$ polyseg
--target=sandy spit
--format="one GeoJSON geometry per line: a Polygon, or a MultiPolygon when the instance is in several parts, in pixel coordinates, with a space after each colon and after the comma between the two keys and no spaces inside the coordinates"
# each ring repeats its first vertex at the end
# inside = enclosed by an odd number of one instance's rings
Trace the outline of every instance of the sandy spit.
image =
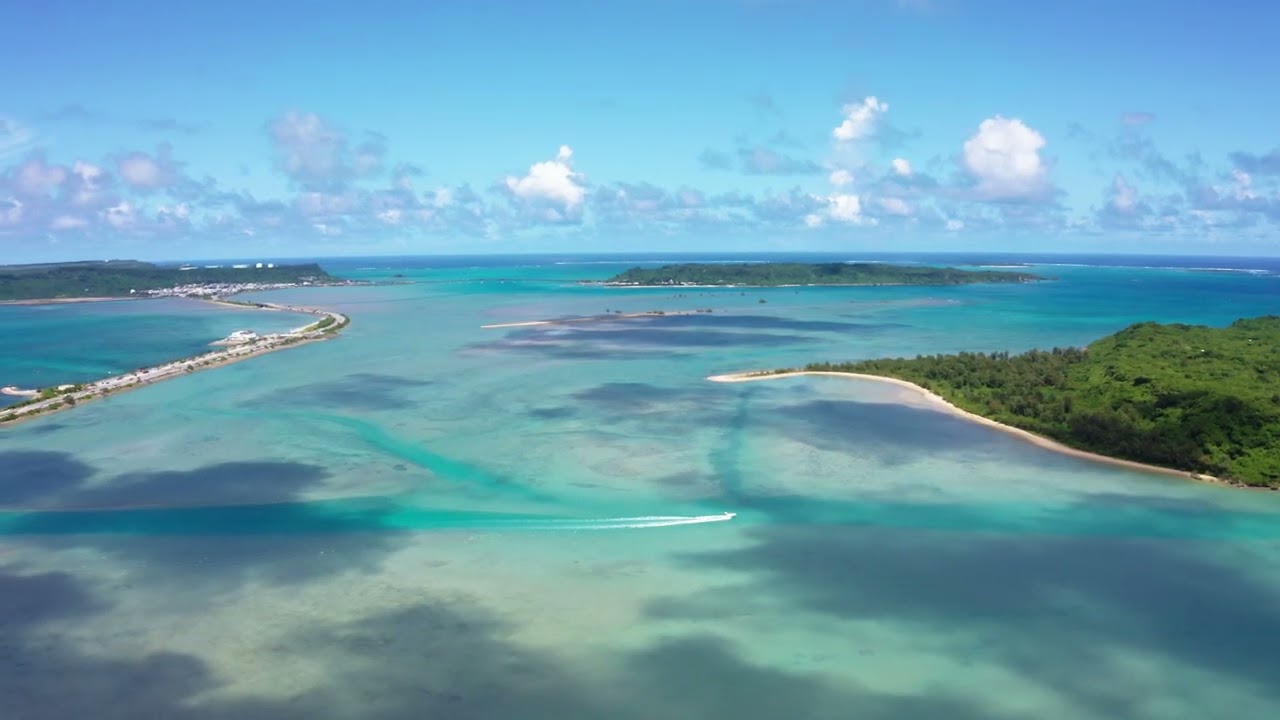
{"type": "Polygon", "coordinates": [[[743,372],[709,376],[708,381],[726,383],[759,381],[804,376],[825,376],[864,380],[890,384],[915,392],[930,405],[942,411],[1014,436],[1043,448],[1081,459],[1129,469],[1200,481],[1254,489],[1250,486],[1223,480],[1212,476],[1111,457],[1074,448],[1037,434],[992,420],[955,406],[940,396],[916,384],[903,380],[884,376],[856,373],[825,371],[793,371],[773,374],[754,372],[743,372]]]}

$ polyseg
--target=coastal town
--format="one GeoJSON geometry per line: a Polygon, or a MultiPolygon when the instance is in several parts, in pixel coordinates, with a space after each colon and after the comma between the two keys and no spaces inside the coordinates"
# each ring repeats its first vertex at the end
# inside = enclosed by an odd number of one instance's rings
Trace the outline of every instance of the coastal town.
{"type": "MultiPolygon", "coordinates": [[[[173,288],[170,297],[199,297],[223,305],[308,314],[319,317],[316,321],[287,332],[261,335],[244,330],[234,332],[227,338],[210,343],[220,349],[191,357],[125,373],[82,384],[67,384],[41,389],[24,389],[11,386],[0,388],[0,393],[29,398],[23,402],[0,409],[0,425],[74,407],[83,402],[102,398],[121,391],[132,389],[200,370],[219,366],[282,349],[333,337],[351,322],[345,314],[327,310],[273,303],[226,300],[207,286],[191,286],[182,294],[175,294],[182,288],[173,288]]],[[[254,286],[246,289],[271,289],[254,286]]]]}
{"type": "Polygon", "coordinates": [[[130,297],[216,299],[229,297],[238,293],[258,292],[299,287],[307,287],[319,284],[327,286],[365,284],[354,281],[329,281],[321,283],[314,283],[310,281],[288,283],[262,283],[254,282],[232,283],[201,283],[180,285],[168,288],[154,289],[132,293],[130,297]]]}

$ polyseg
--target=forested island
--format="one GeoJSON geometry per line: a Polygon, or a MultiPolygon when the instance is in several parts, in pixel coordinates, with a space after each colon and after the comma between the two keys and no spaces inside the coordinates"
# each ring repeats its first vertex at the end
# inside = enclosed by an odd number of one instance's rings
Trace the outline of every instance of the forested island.
{"type": "Polygon", "coordinates": [[[1245,485],[1280,487],[1280,316],[1241,319],[1225,328],[1147,322],[1134,325],[1083,348],[1063,348],[1012,355],[1005,353],[970,353],[807,365],[804,371],[861,373],[901,379],[930,390],[961,409],[1098,454],[1202,474],[1245,485]]]}
{"type": "Polygon", "coordinates": [[[976,271],[953,268],[875,263],[689,263],[668,265],[656,268],[634,267],[603,282],[607,286],[742,286],[759,287],[782,286],[892,285],[953,285],[983,283],[1023,283],[1047,279],[1030,273],[986,270],[976,271]]]}
{"type": "Polygon", "coordinates": [[[0,301],[16,301],[41,299],[130,297],[154,291],[189,286],[233,285],[278,286],[305,284],[330,284],[342,282],[330,275],[317,264],[279,265],[259,263],[215,266],[164,266],[132,260],[112,260],[0,266],[0,301]]]}

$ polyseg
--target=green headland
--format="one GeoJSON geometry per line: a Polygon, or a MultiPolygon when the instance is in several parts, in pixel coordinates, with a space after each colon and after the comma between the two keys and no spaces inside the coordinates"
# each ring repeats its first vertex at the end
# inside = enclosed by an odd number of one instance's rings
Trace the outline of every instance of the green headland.
{"type": "Polygon", "coordinates": [[[1280,316],[1241,319],[1225,328],[1143,322],[1091,343],[1087,348],[1063,348],[1012,355],[1005,353],[967,353],[807,365],[804,370],[879,375],[911,382],[935,393],[961,409],[1098,454],[1202,474],[1245,485],[1280,487],[1280,316]]]}
{"type": "Polygon", "coordinates": [[[954,268],[874,263],[685,263],[652,268],[634,267],[605,281],[606,285],[631,286],[734,286],[767,287],[771,286],[874,285],[953,285],[983,283],[1022,283],[1047,279],[1030,273],[1002,271],[964,270],[954,268]]]}

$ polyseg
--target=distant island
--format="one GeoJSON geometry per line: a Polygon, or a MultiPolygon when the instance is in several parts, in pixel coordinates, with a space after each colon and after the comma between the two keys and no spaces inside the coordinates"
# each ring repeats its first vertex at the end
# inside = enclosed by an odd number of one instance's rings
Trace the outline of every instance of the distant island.
{"type": "Polygon", "coordinates": [[[208,266],[164,266],[132,260],[111,260],[0,266],[0,302],[101,298],[164,296],[222,297],[239,292],[306,285],[350,284],[330,275],[317,264],[280,265],[264,263],[208,266]]]}
{"type": "Polygon", "coordinates": [[[808,365],[802,369],[716,377],[720,380],[761,379],[799,373],[830,373],[890,377],[935,393],[954,406],[1005,425],[1055,440],[1069,447],[1116,458],[1213,477],[1233,484],[1280,488],[1280,316],[1241,319],[1225,328],[1147,322],[1136,324],[1083,348],[1063,348],[1012,355],[1008,353],[971,353],[808,365]]]}
{"type": "Polygon", "coordinates": [[[676,286],[730,286],[753,287],[798,286],[936,285],[952,285],[986,283],[1024,283],[1047,279],[1030,273],[986,270],[979,271],[911,265],[907,266],[878,263],[685,263],[652,268],[634,267],[607,280],[603,284],[611,286],[653,287],[676,286]]]}

